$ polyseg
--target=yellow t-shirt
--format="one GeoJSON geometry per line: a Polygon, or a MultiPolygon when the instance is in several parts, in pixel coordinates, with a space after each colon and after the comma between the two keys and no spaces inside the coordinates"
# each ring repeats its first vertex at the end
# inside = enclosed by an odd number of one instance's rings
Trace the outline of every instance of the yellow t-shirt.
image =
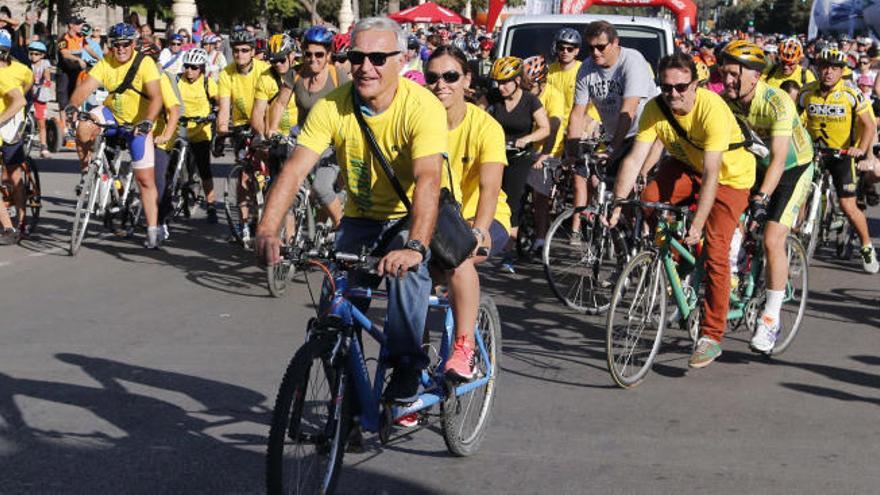
{"type": "MultiPolygon", "coordinates": [[[[204,74],[191,83],[187,81],[185,77],[181,77],[177,84],[183,100],[185,117],[207,117],[211,112],[211,104],[209,99],[216,99],[218,92],[218,86],[212,77],[208,79],[207,94],[205,92],[204,74]]],[[[212,137],[211,123],[188,123],[187,128],[187,137],[190,143],[209,141],[212,137]]]]}
{"type": "MultiPolygon", "coordinates": [[[[9,68],[0,69],[0,113],[4,112],[7,107],[6,96],[15,89],[22,91],[17,81],[7,76],[5,71],[9,68]]],[[[24,96],[23,91],[21,96],[24,96]]]]}
{"type": "Polygon", "coordinates": [[[582,63],[578,60],[572,67],[567,70],[563,70],[558,62],[554,62],[549,66],[549,70],[547,78],[547,85],[552,86],[562,93],[564,98],[565,114],[565,118],[563,121],[563,130],[567,126],[568,120],[574,101],[574,97],[577,75],[582,63]]]}
{"type": "Polygon", "coordinates": [[[804,110],[804,123],[811,137],[817,145],[824,148],[839,149],[847,148],[856,143],[858,139],[856,128],[857,116],[869,111],[871,107],[867,100],[861,92],[847,84],[842,78],[829,92],[827,96],[822,96],[822,91],[818,82],[807,85],[800,93],[800,105],[804,110]]]}
{"type": "MultiPolygon", "coordinates": [[[[697,88],[695,107],[685,116],[673,115],[692,142],[707,151],[723,151],[719,183],[737,189],[749,189],[755,182],[756,165],[755,156],[742,147],[727,152],[729,144],[743,142],[744,138],[733,114],[720,95],[703,88],[697,88]]],[[[677,159],[685,163],[698,173],[703,173],[704,151],[697,149],[676,133],[660,109],[656,98],[646,103],[640,119],[636,141],[653,143],[658,137],[668,152],[677,159]]]]}
{"type": "MultiPolygon", "coordinates": [[[[118,124],[131,124],[136,123],[146,118],[149,105],[149,99],[140,93],[145,93],[144,87],[146,83],[159,80],[159,70],[151,57],[144,57],[134,78],[130,89],[120,94],[110,93],[102,104],[108,108],[118,124]]],[[[112,54],[99,61],[88,74],[97,80],[106,88],[111,91],[120,85],[138,53],[134,51],[132,57],[124,65],[117,62],[112,54]]]]}
{"type": "Polygon", "coordinates": [[[263,61],[254,59],[251,71],[244,75],[238,73],[235,62],[228,65],[220,72],[218,88],[220,98],[227,97],[231,98],[232,116],[232,125],[236,126],[245,125],[249,123],[255,97],[256,85],[260,75],[269,68],[269,64],[263,61]]]}
{"type": "Polygon", "coordinates": [[[565,134],[564,124],[570,109],[566,109],[564,97],[561,92],[554,87],[547,84],[544,89],[543,93],[539,96],[539,100],[546,110],[549,118],[556,117],[560,119],[560,127],[557,133],[552,150],[552,155],[560,157],[563,150],[563,145],[565,134]]]}
{"type": "MultiPolygon", "coordinates": [[[[163,134],[167,125],[167,113],[175,106],[180,105],[177,95],[172,85],[174,84],[167,72],[162,72],[160,76],[160,86],[163,103],[163,110],[158,116],[153,133],[154,138],[163,134]]],[[[156,147],[165,151],[169,151],[173,146],[177,136],[177,128],[171,138],[163,144],[157,144],[156,147]]]]}
{"type": "MultiPolygon", "coordinates": [[[[345,216],[383,220],[402,217],[406,214],[406,208],[396,194],[379,163],[373,156],[353,112],[352,83],[346,83],[330,93],[313,107],[298,138],[298,144],[321,155],[332,143],[335,147],[337,159],[345,178],[347,193],[345,216]]],[[[378,145],[410,198],[414,189],[413,160],[447,152],[448,134],[444,107],[433,94],[413,81],[399,77],[397,91],[390,106],[379,115],[371,116],[365,113],[364,118],[374,134],[378,145]]]]}
{"type": "MultiPolygon", "coordinates": [[[[491,115],[468,102],[464,119],[457,127],[449,131],[449,152],[448,159],[456,185],[455,189],[456,197],[462,204],[462,215],[466,220],[476,217],[480,193],[480,165],[487,163],[501,163],[507,166],[504,132],[501,126],[491,115]]],[[[505,191],[501,190],[499,195],[494,218],[510,231],[510,212],[505,191]]],[[[443,185],[448,187],[448,172],[443,170],[443,185]]]]}
{"type": "Polygon", "coordinates": [[[30,68],[16,60],[12,59],[9,66],[3,68],[0,77],[13,81],[22,89],[22,92],[25,96],[34,83],[34,74],[30,68]]]}
{"type": "MultiPolygon", "coordinates": [[[[277,95],[279,91],[279,86],[276,80],[272,69],[268,69],[261,74],[257,82],[255,94],[255,99],[271,103],[277,95]]],[[[279,124],[279,132],[283,135],[288,135],[291,128],[297,124],[298,120],[298,110],[296,103],[295,96],[292,94],[279,124]]]]}
{"type": "Polygon", "coordinates": [[[782,73],[782,65],[769,66],[762,76],[762,79],[769,85],[776,88],[780,88],[782,83],[788,80],[795,81],[801,89],[808,84],[817,81],[813,72],[798,65],[790,75],[786,76],[782,73]]]}

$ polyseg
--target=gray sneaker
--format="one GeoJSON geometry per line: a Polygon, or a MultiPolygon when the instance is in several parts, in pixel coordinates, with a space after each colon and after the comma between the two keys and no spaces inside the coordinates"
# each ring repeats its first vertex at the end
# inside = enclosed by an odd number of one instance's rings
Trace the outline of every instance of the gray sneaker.
{"type": "Polygon", "coordinates": [[[706,337],[701,337],[698,341],[695,349],[688,363],[690,368],[702,368],[709,365],[718,357],[722,354],[720,344],[713,339],[706,337]]]}
{"type": "Polygon", "coordinates": [[[12,245],[17,243],[19,239],[19,235],[18,231],[14,228],[8,228],[3,230],[0,234],[0,245],[12,245]]]}
{"type": "Polygon", "coordinates": [[[144,243],[144,248],[155,250],[159,248],[161,241],[161,231],[159,227],[147,227],[147,237],[144,243]]]}

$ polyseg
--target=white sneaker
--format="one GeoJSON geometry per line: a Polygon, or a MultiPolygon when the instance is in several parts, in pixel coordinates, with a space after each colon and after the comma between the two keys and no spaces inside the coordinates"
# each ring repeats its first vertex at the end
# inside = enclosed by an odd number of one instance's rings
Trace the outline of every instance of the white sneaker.
{"type": "Polygon", "coordinates": [[[870,274],[876,274],[880,269],[880,264],[878,262],[875,250],[873,246],[865,246],[860,251],[860,255],[862,256],[863,270],[870,274]]]}
{"type": "Polygon", "coordinates": [[[166,240],[170,238],[170,234],[169,229],[167,223],[164,223],[160,225],[160,233],[159,240],[160,244],[164,242],[166,240]]]}
{"type": "Polygon", "coordinates": [[[764,314],[759,320],[757,328],[750,342],[750,346],[754,351],[766,354],[772,352],[781,329],[781,325],[778,319],[774,320],[764,314]]]}

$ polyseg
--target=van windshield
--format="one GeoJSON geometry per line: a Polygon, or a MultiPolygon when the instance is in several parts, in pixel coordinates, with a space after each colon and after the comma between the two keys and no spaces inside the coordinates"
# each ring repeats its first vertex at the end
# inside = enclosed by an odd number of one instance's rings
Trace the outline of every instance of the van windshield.
{"type": "MultiPolygon", "coordinates": [[[[539,54],[543,54],[548,60],[552,58],[552,41],[557,31],[563,27],[575,27],[553,23],[551,24],[529,24],[513,26],[508,31],[508,45],[505,52],[510,55],[523,58],[539,54]]],[[[651,65],[656,70],[660,58],[670,51],[665,45],[665,41],[662,30],[639,26],[618,26],[617,29],[621,45],[639,51],[651,65]]],[[[578,57],[582,60],[588,55],[582,47],[578,57]]],[[[582,25],[579,31],[583,31],[582,25]]]]}

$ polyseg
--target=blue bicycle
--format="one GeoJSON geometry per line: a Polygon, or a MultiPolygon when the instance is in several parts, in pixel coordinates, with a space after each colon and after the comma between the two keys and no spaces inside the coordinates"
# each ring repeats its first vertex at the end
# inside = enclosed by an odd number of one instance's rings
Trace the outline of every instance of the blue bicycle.
{"type": "Polygon", "coordinates": [[[446,447],[455,455],[468,456],[476,451],[484,437],[494,398],[501,347],[500,321],[496,306],[488,295],[481,296],[475,334],[477,378],[469,382],[450,382],[444,377],[443,367],[452,346],[454,326],[451,308],[446,297],[430,296],[430,307],[445,312],[445,323],[438,351],[431,342],[426,324],[423,345],[432,362],[422,374],[423,393],[409,406],[386,404],[381,399],[386,379],[384,332],[350,302],[351,298],[383,299],[388,296],[382,291],[348,286],[348,274],[352,271],[373,271],[378,258],[330,251],[319,255],[313,251],[306,255],[309,263],[321,269],[326,276],[325,292],[331,301],[321,306],[327,309],[309,322],[305,343],[295,354],[288,366],[276,398],[269,437],[267,463],[267,488],[269,493],[332,493],[338,480],[346,447],[359,445],[361,430],[377,433],[383,445],[390,440],[396,419],[417,413],[421,424],[440,420],[446,447]],[[371,383],[362,340],[363,330],[381,345],[374,377],[371,383]]]}

